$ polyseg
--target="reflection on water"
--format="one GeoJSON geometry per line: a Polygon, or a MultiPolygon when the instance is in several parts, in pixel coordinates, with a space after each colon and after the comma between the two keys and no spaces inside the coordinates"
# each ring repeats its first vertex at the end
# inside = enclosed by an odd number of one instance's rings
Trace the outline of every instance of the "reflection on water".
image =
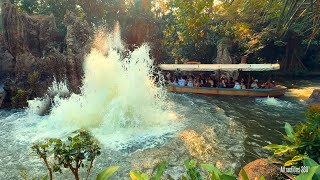
{"type": "MultiPolygon", "coordinates": [[[[140,136],[135,136],[128,140],[121,143],[116,143],[117,136],[121,139],[122,133],[114,133],[114,137],[103,135],[103,129],[95,133],[104,143],[103,153],[97,160],[92,174],[95,174],[107,166],[120,164],[121,168],[114,178],[119,179],[128,179],[128,173],[131,168],[151,173],[154,166],[162,160],[167,160],[171,169],[166,172],[176,179],[183,170],[183,161],[187,159],[195,159],[200,162],[217,164],[223,168],[232,168],[236,170],[243,165],[257,158],[267,156],[268,152],[260,148],[270,143],[280,143],[282,138],[275,130],[282,131],[285,122],[295,124],[303,119],[303,113],[306,109],[305,104],[300,102],[296,97],[286,96],[278,99],[216,96],[212,97],[208,96],[170,93],[166,100],[173,109],[170,115],[175,118],[175,123],[180,124],[179,128],[169,133],[163,133],[160,129],[158,134],[154,128],[153,133],[149,130],[139,132],[140,136]]],[[[37,121],[46,121],[47,117],[29,116],[25,110],[13,111],[0,110],[0,148],[4,150],[0,155],[0,178],[15,179],[19,178],[19,172],[23,166],[34,176],[43,175],[46,171],[40,160],[30,156],[30,149],[32,137],[37,135],[37,131],[42,131],[33,128],[37,121]],[[30,141],[25,140],[30,137],[30,141]]],[[[67,172],[57,177],[63,180],[73,176],[67,172]]],[[[47,134],[54,134],[53,131],[47,134]]]]}

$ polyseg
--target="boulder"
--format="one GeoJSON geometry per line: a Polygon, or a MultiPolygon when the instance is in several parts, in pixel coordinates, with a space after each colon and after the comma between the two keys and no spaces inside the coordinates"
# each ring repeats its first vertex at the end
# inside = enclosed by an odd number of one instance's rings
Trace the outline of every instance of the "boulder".
{"type": "MultiPolygon", "coordinates": [[[[243,170],[244,169],[248,176],[249,180],[255,180],[257,177],[258,179],[262,176],[264,176],[266,180],[273,180],[280,172],[278,168],[277,168],[273,165],[269,163],[268,164],[268,159],[258,159],[252,162],[251,162],[245,166],[244,166],[243,170]]],[[[242,175],[239,172],[239,177],[238,179],[240,180],[244,179],[240,176],[242,175]]]]}
{"type": "Polygon", "coordinates": [[[308,104],[306,105],[320,105],[320,89],[314,89],[312,93],[308,99],[306,103],[308,104]]]}

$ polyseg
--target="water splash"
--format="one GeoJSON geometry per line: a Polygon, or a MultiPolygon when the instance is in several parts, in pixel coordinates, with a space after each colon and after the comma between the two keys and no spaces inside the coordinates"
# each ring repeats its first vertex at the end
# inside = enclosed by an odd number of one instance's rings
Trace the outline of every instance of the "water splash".
{"type": "Polygon", "coordinates": [[[256,103],[263,105],[271,106],[280,107],[285,107],[289,108],[293,106],[293,104],[287,101],[278,99],[273,97],[269,97],[267,98],[256,98],[256,103]]]}
{"type": "MultiPolygon", "coordinates": [[[[108,144],[116,147],[129,141],[135,141],[136,138],[141,139],[146,136],[154,138],[173,131],[175,126],[172,126],[172,113],[166,102],[166,93],[162,85],[161,74],[159,83],[155,81],[154,74],[158,73],[153,66],[153,59],[150,58],[150,47],[146,44],[144,44],[132,52],[129,52],[127,56],[123,57],[125,49],[120,37],[120,27],[117,25],[114,31],[108,34],[101,30],[97,32],[91,51],[85,58],[84,67],[84,75],[83,84],[80,94],[71,94],[69,98],[61,97],[61,93],[67,93],[69,92],[65,83],[59,83],[55,81],[48,91],[49,96],[54,96],[51,113],[40,122],[39,121],[34,129],[38,131],[46,131],[46,135],[51,136],[59,134],[65,134],[80,128],[90,129],[104,144],[108,144]]],[[[37,99],[29,102],[29,112],[35,112],[40,111],[42,107],[48,103],[46,98],[41,99],[37,99]]]]}

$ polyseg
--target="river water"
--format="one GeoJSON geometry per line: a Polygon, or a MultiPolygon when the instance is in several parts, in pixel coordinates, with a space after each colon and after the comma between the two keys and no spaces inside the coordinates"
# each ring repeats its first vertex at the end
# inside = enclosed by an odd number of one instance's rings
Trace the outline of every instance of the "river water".
{"type": "MultiPolygon", "coordinates": [[[[187,159],[195,159],[199,162],[212,163],[225,168],[231,168],[237,171],[240,167],[257,158],[264,157],[269,153],[260,148],[270,143],[281,143],[281,137],[277,130],[283,131],[284,122],[295,124],[303,120],[303,113],[306,109],[305,102],[302,97],[316,87],[320,87],[319,81],[313,80],[308,86],[305,81],[292,81],[297,84],[304,84],[303,89],[291,89],[287,95],[278,99],[268,98],[258,98],[218,96],[214,97],[188,94],[169,94],[166,100],[174,110],[176,127],[172,127],[172,131],[164,131],[154,132],[155,129],[150,129],[150,132],[141,130],[139,135],[115,145],[108,146],[118,140],[112,136],[102,136],[104,133],[96,133],[104,142],[103,154],[97,160],[93,174],[98,172],[104,167],[112,165],[121,165],[119,172],[115,177],[122,179],[129,179],[128,173],[131,168],[147,172],[151,171],[153,166],[162,160],[167,160],[170,166],[167,173],[174,177],[178,177],[183,170],[182,162],[187,159]],[[297,97],[297,92],[304,93],[297,97]]],[[[32,126],[36,127],[35,121],[30,121],[30,117],[39,121],[46,121],[48,117],[32,116],[25,110],[0,110],[0,148],[2,152],[0,156],[0,179],[18,179],[21,169],[26,168],[30,174],[40,176],[46,172],[40,160],[30,155],[33,138],[39,136],[32,126]]],[[[57,177],[70,179],[72,175],[67,172],[57,177]]],[[[48,132],[49,136],[56,133],[48,132]]],[[[45,133],[39,129],[38,132],[45,133]]]]}
{"type": "MultiPolygon", "coordinates": [[[[0,180],[20,179],[20,171],[25,168],[31,177],[39,177],[46,174],[46,170],[40,159],[31,155],[31,146],[35,143],[50,137],[64,138],[79,128],[89,129],[100,142],[103,149],[101,154],[96,161],[90,180],[105,167],[119,164],[120,168],[113,179],[129,179],[129,174],[130,169],[151,173],[155,165],[163,160],[168,162],[169,168],[165,173],[174,179],[178,179],[184,171],[183,160],[194,159],[201,163],[208,163],[215,164],[220,168],[238,171],[240,167],[257,158],[264,157],[269,153],[260,148],[271,143],[281,143],[281,137],[276,130],[282,131],[285,121],[294,124],[304,120],[302,113],[306,110],[305,101],[314,88],[320,87],[319,80],[315,79],[311,81],[291,81],[283,83],[291,88],[287,95],[278,99],[270,98],[230,97],[166,93],[160,84],[156,85],[152,76],[154,72],[152,68],[153,62],[149,55],[150,48],[145,44],[131,53],[128,58],[123,58],[119,52],[124,50],[118,33],[111,35],[100,34],[96,40],[97,47],[93,47],[92,51],[86,58],[84,69],[85,75],[81,89],[81,94],[73,94],[68,98],[62,98],[58,95],[68,93],[67,85],[54,82],[47,94],[56,94],[50,114],[45,116],[36,115],[45,104],[45,99],[36,99],[29,102],[29,108],[16,110],[0,110],[0,180]]],[[[56,175],[57,179],[73,179],[71,173],[66,170],[63,174],[56,175]]],[[[85,169],[80,175],[84,177],[85,169]]]]}

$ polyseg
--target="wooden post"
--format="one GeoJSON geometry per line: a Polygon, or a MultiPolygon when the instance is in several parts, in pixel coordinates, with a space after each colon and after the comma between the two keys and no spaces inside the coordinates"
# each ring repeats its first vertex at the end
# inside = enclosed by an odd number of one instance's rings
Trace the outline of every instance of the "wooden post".
{"type": "Polygon", "coordinates": [[[247,85],[247,89],[251,88],[250,87],[250,81],[251,77],[250,76],[250,71],[249,73],[247,85]]]}

